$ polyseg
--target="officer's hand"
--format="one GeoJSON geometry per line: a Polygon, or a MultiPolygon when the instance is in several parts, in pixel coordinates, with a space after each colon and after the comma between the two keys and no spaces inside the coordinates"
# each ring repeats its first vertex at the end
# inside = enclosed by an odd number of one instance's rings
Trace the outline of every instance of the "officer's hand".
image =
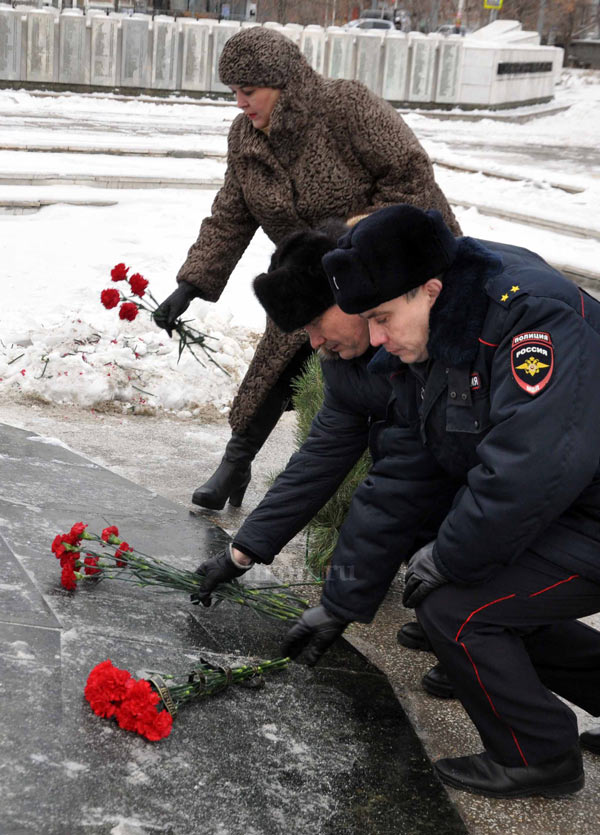
{"type": "Polygon", "coordinates": [[[423,547],[413,555],[409,562],[405,577],[405,588],[403,598],[403,605],[408,608],[416,608],[432,590],[448,582],[448,578],[441,574],[436,565],[433,556],[435,542],[431,542],[423,547]]]}
{"type": "Polygon", "coordinates": [[[295,658],[307,647],[306,659],[309,666],[314,666],[324,653],[344,631],[349,622],[341,619],[327,610],[322,604],[304,612],[300,619],[288,632],[282,645],[281,653],[283,657],[295,658]]]}
{"type": "Polygon", "coordinates": [[[199,291],[191,283],[182,280],[175,291],[162,302],[153,314],[154,321],[160,327],[165,329],[170,337],[176,321],[185,311],[192,300],[199,295],[199,291]]]}
{"type": "Polygon", "coordinates": [[[226,548],[215,556],[205,561],[196,569],[196,573],[203,577],[199,590],[190,595],[191,602],[195,604],[200,603],[207,608],[211,605],[211,592],[220,584],[241,576],[252,566],[253,562],[245,567],[240,566],[233,560],[231,543],[226,548]]]}

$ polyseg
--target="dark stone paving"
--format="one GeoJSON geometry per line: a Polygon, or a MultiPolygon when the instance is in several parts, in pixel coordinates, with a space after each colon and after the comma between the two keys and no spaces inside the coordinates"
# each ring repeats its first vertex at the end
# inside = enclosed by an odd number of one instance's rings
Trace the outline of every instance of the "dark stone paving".
{"type": "Polygon", "coordinates": [[[96,718],[82,695],[89,669],[106,658],[134,673],[147,669],[171,672],[190,669],[199,654],[222,663],[244,663],[249,658],[274,658],[285,627],[229,604],[206,610],[191,606],[183,594],[163,595],[112,580],[67,592],[60,588],[58,563],[49,550],[53,537],[78,521],[88,522],[92,532],[117,523],[123,537],[140,549],[192,569],[201,556],[221,547],[226,535],[200,517],[36,435],[0,424],[0,557],[2,561],[0,597],[0,834],[7,835],[140,835],[147,833],[222,835],[410,835],[440,832],[457,835],[466,831],[437,780],[386,678],[343,640],[315,670],[298,664],[268,678],[262,691],[236,688],[181,709],[169,738],[155,744],[119,729],[115,721],[96,718]]]}

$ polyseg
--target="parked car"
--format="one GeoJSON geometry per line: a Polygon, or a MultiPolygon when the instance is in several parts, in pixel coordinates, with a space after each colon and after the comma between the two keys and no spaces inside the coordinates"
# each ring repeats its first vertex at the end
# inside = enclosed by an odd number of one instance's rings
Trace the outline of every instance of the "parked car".
{"type": "Polygon", "coordinates": [[[371,30],[375,29],[382,30],[395,30],[396,27],[392,21],[381,19],[364,18],[362,19],[357,19],[345,24],[343,28],[349,30],[371,30]]]}
{"type": "Polygon", "coordinates": [[[472,30],[464,26],[457,26],[454,24],[443,24],[435,30],[437,34],[441,34],[445,36],[455,34],[459,34],[463,36],[470,33],[472,30]]]}

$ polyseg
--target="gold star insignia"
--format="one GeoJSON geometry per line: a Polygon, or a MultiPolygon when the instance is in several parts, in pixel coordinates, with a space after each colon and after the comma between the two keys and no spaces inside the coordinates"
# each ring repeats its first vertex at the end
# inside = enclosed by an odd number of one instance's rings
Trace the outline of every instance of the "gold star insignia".
{"type": "Polygon", "coordinates": [[[513,285],[511,288],[511,292],[514,293],[520,290],[520,287],[517,285],[513,285]]]}
{"type": "Polygon", "coordinates": [[[505,301],[508,300],[509,297],[507,293],[506,293],[502,295],[501,300],[501,301],[505,301]]]}

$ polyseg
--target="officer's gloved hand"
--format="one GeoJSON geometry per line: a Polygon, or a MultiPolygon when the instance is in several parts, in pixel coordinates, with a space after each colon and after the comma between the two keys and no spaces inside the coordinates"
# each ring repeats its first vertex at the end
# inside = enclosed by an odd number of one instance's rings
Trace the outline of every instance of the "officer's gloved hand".
{"type": "Polygon", "coordinates": [[[322,604],[305,611],[298,621],[288,632],[283,642],[281,653],[283,657],[296,658],[306,646],[307,648],[306,658],[308,666],[314,666],[325,652],[345,630],[349,623],[328,611],[322,604]]]}
{"type": "Polygon", "coordinates": [[[406,608],[416,608],[432,590],[448,582],[448,578],[439,571],[433,557],[435,541],[432,541],[415,553],[409,561],[405,577],[405,588],[403,598],[403,603],[406,608]]]}
{"type": "Polygon", "coordinates": [[[201,603],[206,607],[211,606],[211,592],[220,584],[239,577],[252,567],[253,562],[246,566],[242,566],[234,560],[232,553],[232,547],[229,543],[225,549],[201,564],[194,572],[204,577],[198,590],[190,595],[191,602],[195,604],[201,603]]]}
{"type": "Polygon", "coordinates": [[[187,309],[192,300],[200,295],[198,289],[188,282],[182,280],[175,291],[162,302],[153,314],[154,321],[160,327],[165,329],[170,337],[176,321],[187,309]]]}

